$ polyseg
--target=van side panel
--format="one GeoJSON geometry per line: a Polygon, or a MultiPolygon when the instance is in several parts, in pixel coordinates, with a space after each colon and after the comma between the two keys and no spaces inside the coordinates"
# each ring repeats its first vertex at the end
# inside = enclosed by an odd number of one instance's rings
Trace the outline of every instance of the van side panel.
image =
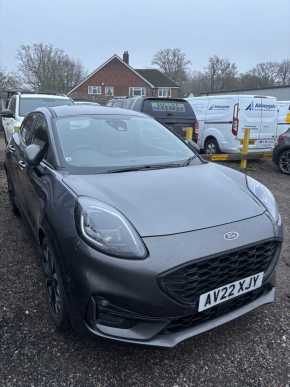
{"type": "Polygon", "coordinates": [[[201,138],[201,147],[204,148],[206,141],[209,137],[213,137],[217,140],[219,147],[222,152],[227,152],[236,146],[234,137],[232,133],[233,114],[234,106],[237,102],[237,98],[229,96],[225,97],[218,97],[209,99],[207,108],[206,112],[206,116],[204,124],[204,129],[201,138]]]}

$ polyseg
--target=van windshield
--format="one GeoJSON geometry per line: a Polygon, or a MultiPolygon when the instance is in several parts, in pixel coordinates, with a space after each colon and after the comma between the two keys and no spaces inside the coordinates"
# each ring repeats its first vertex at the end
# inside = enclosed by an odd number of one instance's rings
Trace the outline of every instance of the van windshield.
{"type": "Polygon", "coordinates": [[[41,98],[20,97],[19,115],[21,116],[25,116],[29,113],[41,107],[52,107],[66,105],[71,105],[74,103],[68,98],[51,98],[39,97],[41,98]]]}

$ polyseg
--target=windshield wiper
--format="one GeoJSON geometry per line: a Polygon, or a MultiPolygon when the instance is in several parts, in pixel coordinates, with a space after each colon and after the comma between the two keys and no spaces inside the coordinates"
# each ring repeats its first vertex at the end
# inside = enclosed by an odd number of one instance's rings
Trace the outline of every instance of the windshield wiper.
{"type": "Polygon", "coordinates": [[[197,157],[198,156],[194,155],[190,157],[184,162],[183,166],[187,166],[190,165],[190,164],[193,160],[197,158],[197,157]]]}
{"type": "Polygon", "coordinates": [[[110,170],[109,173],[119,173],[123,172],[140,171],[148,170],[161,169],[170,168],[183,167],[184,165],[184,163],[166,163],[168,164],[163,164],[144,165],[138,166],[127,167],[110,170]]]}

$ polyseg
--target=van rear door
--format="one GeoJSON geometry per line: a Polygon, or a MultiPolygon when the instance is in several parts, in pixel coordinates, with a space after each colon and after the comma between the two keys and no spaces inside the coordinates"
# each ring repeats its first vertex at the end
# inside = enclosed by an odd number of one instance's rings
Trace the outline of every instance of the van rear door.
{"type": "Polygon", "coordinates": [[[202,98],[194,97],[190,97],[192,98],[187,98],[187,100],[190,104],[195,114],[196,118],[198,122],[199,132],[197,140],[198,145],[201,147],[203,146],[204,130],[206,117],[206,113],[208,106],[208,98],[206,97],[200,97],[202,98]]]}
{"type": "Polygon", "coordinates": [[[285,133],[289,128],[290,130],[290,101],[279,101],[277,102],[278,106],[278,113],[277,124],[276,135],[277,137],[283,133],[285,133]]]}
{"type": "Polygon", "coordinates": [[[250,137],[251,141],[249,147],[251,149],[256,147],[256,142],[259,138],[259,136],[261,129],[261,112],[256,109],[256,104],[261,102],[261,98],[256,99],[255,97],[251,96],[239,96],[239,123],[238,140],[243,141],[245,128],[250,128],[250,137]]]}
{"type": "Polygon", "coordinates": [[[271,149],[274,147],[276,135],[277,119],[277,103],[276,98],[266,97],[262,97],[260,102],[259,109],[261,113],[261,124],[260,129],[259,140],[257,144],[257,148],[271,149]]]}
{"type": "Polygon", "coordinates": [[[147,114],[151,115],[158,121],[162,124],[167,127],[180,137],[185,137],[185,129],[189,127],[195,129],[196,123],[197,121],[193,110],[191,106],[187,101],[182,99],[164,98],[147,98],[144,99],[142,111],[147,114]]]}

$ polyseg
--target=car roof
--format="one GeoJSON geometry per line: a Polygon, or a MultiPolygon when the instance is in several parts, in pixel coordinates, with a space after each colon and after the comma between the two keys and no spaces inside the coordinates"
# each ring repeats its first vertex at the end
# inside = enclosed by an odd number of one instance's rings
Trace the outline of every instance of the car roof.
{"type": "Polygon", "coordinates": [[[53,116],[58,117],[63,117],[83,115],[114,115],[135,116],[144,117],[148,118],[148,116],[142,113],[126,109],[110,107],[103,106],[77,105],[62,105],[64,106],[48,107],[44,107],[36,109],[36,111],[47,112],[49,111],[53,116]]]}
{"type": "Polygon", "coordinates": [[[185,99],[189,101],[194,101],[200,99],[200,100],[213,99],[217,99],[232,98],[236,99],[237,98],[246,98],[244,99],[253,98],[274,99],[277,97],[270,96],[254,95],[246,94],[216,94],[218,95],[203,96],[205,95],[194,97],[189,97],[185,99]]]}
{"type": "Polygon", "coordinates": [[[19,95],[21,96],[21,98],[25,97],[26,98],[41,98],[50,99],[48,98],[55,99],[63,99],[67,100],[71,98],[68,98],[70,97],[57,95],[47,94],[35,94],[23,93],[19,95]]]}

